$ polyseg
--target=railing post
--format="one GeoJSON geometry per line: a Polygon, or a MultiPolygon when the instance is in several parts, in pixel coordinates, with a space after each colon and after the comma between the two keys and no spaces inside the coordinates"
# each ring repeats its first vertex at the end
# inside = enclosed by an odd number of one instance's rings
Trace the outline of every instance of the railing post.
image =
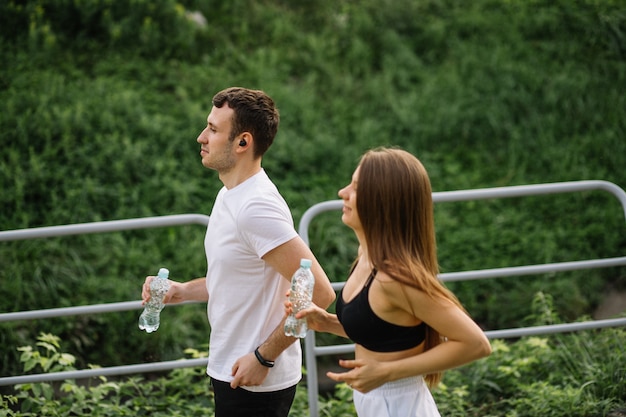
{"type": "Polygon", "coordinates": [[[307,388],[309,405],[310,417],[319,417],[318,401],[319,391],[317,365],[315,337],[315,332],[311,330],[308,330],[305,340],[305,356],[306,370],[307,388]]]}
{"type": "MultiPolygon", "coordinates": [[[[309,329],[304,344],[305,364],[307,375],[307,388],[309,405],[310,417],[319,417],[318,402],[319,391],[317,369],[317,357],[315,341],[315,332],[309,329]]],[[[298,233],[305,243],[310,246],[308,231],[311,220],[320,213],[327,211],[337,210],[341,208],[343,203],[341,200],[334,200],[319,203],[311,207],[305,211],[300,221],[298,233]]]]}

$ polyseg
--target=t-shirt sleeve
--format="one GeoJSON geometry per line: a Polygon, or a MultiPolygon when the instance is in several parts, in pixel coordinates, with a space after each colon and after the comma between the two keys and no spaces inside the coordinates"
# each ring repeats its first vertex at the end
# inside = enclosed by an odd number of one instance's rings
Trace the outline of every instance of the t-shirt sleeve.
{"type": "Polygon", "coordinates": [[[257,253],[260,259],[270,251],[296,237],[297,233],[293,225],[292,217],[287,206],[271,199],[259,199],[251,202],[243,208],[239,214],[237,221],[239,225],[238,228],[242,240],[257,253]]]}

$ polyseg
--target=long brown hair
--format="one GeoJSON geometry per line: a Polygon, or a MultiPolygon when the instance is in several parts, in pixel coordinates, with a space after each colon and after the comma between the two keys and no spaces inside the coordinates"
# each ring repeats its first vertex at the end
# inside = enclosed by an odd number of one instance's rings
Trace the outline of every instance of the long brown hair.
{"type": "MultiPolygon", "coordinates": [[[[438,279],[439,268],[437,259],[432,192],[429,176],[423,165],[415,156],[401,149],[387,148],[376,148],[365,153],[360,160],[357,193],[357,208],[365,236],[369,256],[374,268],[386,273],[394,280],[417,289],[436,299],[449,300],[462,308],[458,300],[438,279]]],[[[426,350],[433,348],[442,342],[442,335],[428,325],[424,344],[426,350]]],[[[425,379],[429,386],[434,387],[441,381],[442,372],[425,375],[425,379]]]]}

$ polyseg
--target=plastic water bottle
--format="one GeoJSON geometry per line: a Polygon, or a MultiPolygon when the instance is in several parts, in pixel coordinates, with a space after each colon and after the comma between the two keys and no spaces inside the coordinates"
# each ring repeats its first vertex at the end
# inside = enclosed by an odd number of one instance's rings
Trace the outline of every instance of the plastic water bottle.
{"type": "Polygon", "coordinates": [[[170,285],[168,280],[169,270],[165,268],[161,268],[158,273],[157,277],[152,280],[150,284],[150,290],[151,298],[146,304],[141,316],[140,314],[138,325],[141,330],[145,330],[147,333],[151,333],[157,330],[160,324],[160,312],[164,307],[163,298],[169,289],[170,285]]]}
{"type": "Polygon", "coordinates": [[[291,283],[290,301],[292,304],[292,312],[288,317],[285,323],[284,328],[285,335],[301,338],[305,338],[307,331],[307,326],[306,319],[296,319],[295,314],[300,311],[309,307],[312,301],[313,292],[315,280],[311,270],[312,261],[308,259],[301,259],[300,267],[295,273],[292,278],[291,283]]]}

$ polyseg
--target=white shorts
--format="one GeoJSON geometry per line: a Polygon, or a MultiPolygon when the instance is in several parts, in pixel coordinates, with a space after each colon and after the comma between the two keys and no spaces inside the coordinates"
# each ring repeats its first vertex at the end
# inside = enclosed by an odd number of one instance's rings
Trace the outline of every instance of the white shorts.
{"type": "Polygon", "coordinates": [[[441,417],[434,400],[425,382],[421,376],[417,376],[403,379],[387,383],[369,392],[364,394],[355,390],[353,393],[353,398],[358,417],[441,417]]]}

